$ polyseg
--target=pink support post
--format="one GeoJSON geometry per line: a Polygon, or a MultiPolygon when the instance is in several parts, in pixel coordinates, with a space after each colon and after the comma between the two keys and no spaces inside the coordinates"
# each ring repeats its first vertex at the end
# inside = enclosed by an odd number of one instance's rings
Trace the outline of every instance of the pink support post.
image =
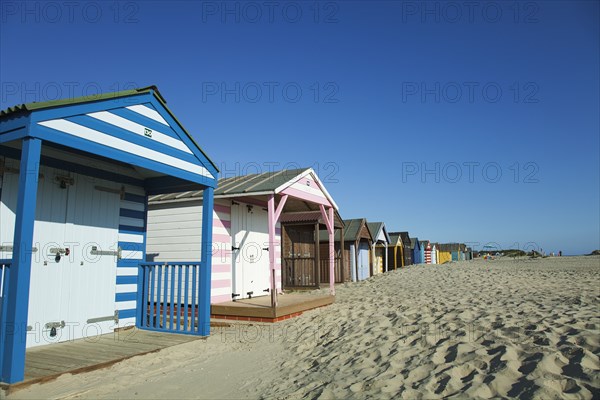
{"type": "Polygon", "coordinates": [[[335,255],[334,240],[335,242],[334,234],[335,230],[334,229],[334,211],[333,207],[328,208],[330,226],[329,233],[329,250],[330,288],[331,295],[335,295],[335,289],[334,285],[335,281],[335,255]]]}
{"type": "Polygon", "coordinates": [[[277,305],[277,293],[275,281],[275,227],[276,223],[275,194],[270,194],[268,200],[268,223],[269,245],[268,243],[269,251],[269,260],[271,301],[271,305],[274,309],[277,305]]]}
{"type": "Polygon", "coordinates": [[[334,285],[335,281],[335,251],[334,244],[335,240],[334,235],[335,231],[334,216],[334,211],[333,207],[330,207],[327,213],[323,205],[319,205],[320,210],[326,225],[329,236],[329,261],[330,283],[330,291],[332,295],[335,295],[335,289],[334,285]]]}

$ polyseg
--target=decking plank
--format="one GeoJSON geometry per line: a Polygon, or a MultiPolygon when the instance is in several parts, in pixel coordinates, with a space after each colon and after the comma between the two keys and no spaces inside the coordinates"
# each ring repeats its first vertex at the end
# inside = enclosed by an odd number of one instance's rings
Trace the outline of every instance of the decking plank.
{"type": "Polygon", "coordinates": [[[142,354],[146,354],[166,348],[196,340],[203,339],[199,336],[175,334],[147,331],[135,329],[136,330],[107,334],[93,339],[82,339],[66,343],[51,344],[28,349],[26,355],[25,381],[14,385],[0,385],[4,389],[11,391],[21,389],[35,383],[46,382],[66,373],[79,373],[109,366],[128,358],[142,354]]]}
{"type": "Polygon", "coordinates": [[[270,297],[266,296],[211,305],[211,314],[217,316],[229,316],[259,318],[273,319],[310,310],[316,308],[332,304],[335,300],[335,296],[325,295],[321,296],[293,293],[278,297],[278,304],[276,308],[270,307],[270,297]]]}

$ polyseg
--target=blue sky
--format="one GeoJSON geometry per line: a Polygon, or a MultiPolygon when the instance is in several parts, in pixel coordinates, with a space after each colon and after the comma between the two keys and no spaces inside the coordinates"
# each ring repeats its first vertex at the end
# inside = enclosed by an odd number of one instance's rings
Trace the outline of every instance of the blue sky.
{"type": "Polygon", "coordinates": [[[413,236],[439,242],[462,241],[480,248],[485,244],[578,254],[600,248],[599,3],[594,1],[482,2],[343,1],[243,2],[202,1],[42,2],[0,2],[0,108],[19,103],[126,89],[135,86],[157,85],[174,112],[226,175],[275,168],[313,165],[340,206],[343,218],[365,217],[372,221],[384,221],[390,230],[408,230],[413,236]]]}

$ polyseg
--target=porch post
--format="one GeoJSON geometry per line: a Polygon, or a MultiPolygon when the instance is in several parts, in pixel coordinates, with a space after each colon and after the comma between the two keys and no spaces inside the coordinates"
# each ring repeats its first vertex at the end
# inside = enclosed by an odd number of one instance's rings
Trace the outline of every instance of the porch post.
{"type": "Polygon", "coordinates": [[[335,250],[334,246],[335,242],[334,229],[334,211],[333,207],[328,208],[329,225],[328,223],[329,243],[329,260],[330,282],[330,291],[332,295],[335,295],[335,250]]]}
{"type": "Polygon", "coordinates": [[[7,383],[15,383],[24,380],[29,296],[34,228],[41,147],[42,142],[39,138],[23,138],[21,154],[18,195],[13,244],[13,256],[9,281],[6,314],[0,332],[4,337],[3,359],[0,360],[1,374],[0,381],[7,383]]]}
{"type": "Polygon", "coordinates": [[[344,233],[344,229],[340,227],[340,246],[339,244],[341,256],[340,259],[340,268],[341,282],[345,282],[346,277],[345,276],[345,246],[344,233]]]}
{"type": "Polygon", "coordinates": [[[275,227],[276,223],[275,216],[275,194],[270,194],[268,198],[268,228],[269,242],[268,246],[269,250],[269,260],[270,282],[271,301],[271,305],[274,309],[277,305],[277,296],[275,279],[275,227]]]}
{"type": "Polygon", "coordinates": [[[385,253],[385,272],[387,272],[389,271],[388,262],[388,242],[384,243],[385,253]]]}
{"type": "Polygon", "coordinates": [[[208,336],[210,333],[210,311],[211,289],[212,252],[214,193],[214,188],[210,187],[206,187],[203,191],[202,229],[201,260],[201,266],[199,276],[200,284],[198,304],[198,318],[199,332],[201,336],[208,336]]]}
{"type": "Polygon", "coordinates": [[[320,267],[320,236],[319,238],[320,230],[320,225],[318,221],[315,224],[315,266],[316,278],[315,280],[317,284],[317,287],[320,288],[321,281],[320,280],[320,272],[321,274],[320,267]]]}

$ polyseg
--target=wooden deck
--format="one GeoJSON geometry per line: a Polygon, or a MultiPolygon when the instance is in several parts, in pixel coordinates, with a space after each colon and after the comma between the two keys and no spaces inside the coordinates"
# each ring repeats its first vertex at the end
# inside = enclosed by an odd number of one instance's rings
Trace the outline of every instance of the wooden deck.
{"type": "Polygon", "coordinates": [[[134,356],[151,353],[168,347],[204,338],[199,336],[164,333],[141,330],[135,328],[91,338],[36,347],[28,349],[26,353],[25,381],[12,385],[0,384],[0,388],[8,392],[20,389],[36,383],[40,383],[52,380],[66,373],[76,374],[106,367],[134,356]]]}
{"type": "Polygon", "coordinates": [[[211,317],[217,319],[240,320],[264,322],[275,322],[301,315],[305,311],[329,305],[334,303],[335,297],[330,295],[319,296],[299,293],[290,293],[278,296],[278,305],[275,309],[271,307],[271,300],[270,296],[265,296],[216,304],[211,305],[211,317]]]}

